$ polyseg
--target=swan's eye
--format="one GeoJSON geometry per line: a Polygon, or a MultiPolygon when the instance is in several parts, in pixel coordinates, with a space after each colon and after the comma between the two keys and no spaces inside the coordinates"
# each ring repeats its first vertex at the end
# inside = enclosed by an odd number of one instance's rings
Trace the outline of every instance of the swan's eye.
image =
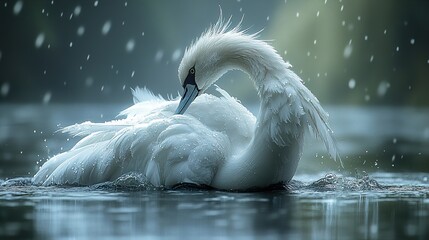
{"type": "Polygon", "coordinates": [[[189,75],[190,74],[194,75],[195,74],[195,70],[193,66],[189,71],[189,75]]]}

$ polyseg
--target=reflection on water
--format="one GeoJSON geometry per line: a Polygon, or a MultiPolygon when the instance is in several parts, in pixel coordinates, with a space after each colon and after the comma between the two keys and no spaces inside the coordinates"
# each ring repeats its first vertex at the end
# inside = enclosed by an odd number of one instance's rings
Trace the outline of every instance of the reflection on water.
{"type": "Polygon", "coordinates": [[[333,127],[336,133],[345,167],[340,174],[323,176],[328,172],[335,172],[339,165],[325,156],[322,144],[308,138],[295,182],[285,190],[256,193],[239,193],[182,189],[173,191],[150,189],[140,186],[139,182],[130,189],[129,183],[137,183],[133,179],[125,178],[128,187],[123,187],[122,181],[89,187],[37,187],[29,185],[29,178],[48,157],[71,147],[77,140],[55,132],[60,127],[88,120],[101,122],[112,119],[125,106],[71,105],[29,106],[13,105],[0,105],[0,120],[0,239],[11,237],[20,239],[99,238],[117,238],[128,239],[145,237],[162,238],[180,237],[185,239],[206,237],[221,239],[226,236],[231,238],[276,239],[395,239],[411,238],[418,239],[429,239],[429,174],[420,172],[428,172],[429,140],[429,111],[424,109],[380,108],[329,108],[333,127]],[[363,170],[368,171],[369,175],[364,175],[363,170]]]}
{"type": "MultiPolygon", "coordinates": [[[[0,193],[0,237],[14,236],[20,238],[36,238],[41,239],[109,237],[136,238],[147,236],[158,238],[172,237],[195,238],[221,238],[226,236],[235,238],[276,239],[289,237],[295,239],[332,239],[341,237],[341,239],[400,239],[404,238],[427,239],[429,232],[427,228],[429,221],[429,185],[404,178],[418,186],[390,186],[382,182],[381,186],[371,190],[343,191],[320,186],[316,189],[309,184],[303,183],[291,190],[286,190],[255,193],[239,193],[197,190],[163,191],[141,189],[137,191],[113,190],[102,190],[96,187],[72,187],[68,188],[48,187],[35,187],[28,184],[19,185],[3,183],[0,193]]],[[[399,175],[390,175],[390,177],[398,179],[399,175]]],[[[387,175],[382,175],[378,178],[382,180],[387,175]]]]}

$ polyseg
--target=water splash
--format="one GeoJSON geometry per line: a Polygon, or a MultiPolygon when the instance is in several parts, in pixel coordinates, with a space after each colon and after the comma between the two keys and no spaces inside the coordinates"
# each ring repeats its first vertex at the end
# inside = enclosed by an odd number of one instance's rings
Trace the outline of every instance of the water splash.
{"type": "Polygon", "coordinates": [[[329,173],[324,177],[308,185],[307,188],[312,189],[316,191],[352,191],[375,190],[381,190],[385,188],[376,181],[376,180],[371,177],[365,172],[361,174],[357,173],[355,177],[348,177],[338,176],[333,173],[329,173]]]}

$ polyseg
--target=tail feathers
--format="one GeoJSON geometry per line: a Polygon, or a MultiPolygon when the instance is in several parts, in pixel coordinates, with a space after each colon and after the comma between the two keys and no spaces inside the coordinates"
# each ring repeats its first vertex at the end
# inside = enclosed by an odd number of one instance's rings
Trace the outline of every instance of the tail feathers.
{"type": "Polygon", "coordinates": [[[339,159],[338,160],[343,168],[343,164],[341,160],[335,138],[333,136],[333,132],[330,127],[328,123],[328,115],[323,109],[315,97],[313,95],[314,99],[307,99],[303,101],[304,109],[307,117],[307,121],[308,127],[310,131],[315,137],[320,139],[323,141],[326,148],[331,157],[335,160],[339,159]]]}
{"type": "Polygon", "coordinates": [[[328,121],[329,116],[322,107],[319,102],[317,98],[313,95],[309,89],[305,87],[299,77],[291,71],[289,72],[292,76],[290,83],[295,85],[295,89],[299,89],[299,91],[296,91],[299,95],[301,102],[302,107],[305,113],[306,119],[305,119],[309,129],[315,137],[321,139],[330,155],[336,162],[337,158],[343,168],[343,165],[338,150],[336,142],[333,136],[333,132],[329,126],[328,121]]]}

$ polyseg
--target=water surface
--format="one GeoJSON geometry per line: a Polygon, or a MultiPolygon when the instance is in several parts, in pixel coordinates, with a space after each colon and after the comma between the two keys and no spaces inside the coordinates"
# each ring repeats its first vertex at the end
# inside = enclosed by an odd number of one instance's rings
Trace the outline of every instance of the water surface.
{"type": "Polygon", "coordinates": [[[72,238],[135,239],[147,238],[221,239],[228,237],[236,239],[286,239],[428,239],[429,231],[428,135],[429,114],[426,109],[362,108],[339,107],[328,108],[341,151],[345,169],[340,168],[339,164],[328,158],[321,144],[309,138],[306,143],[305,153],[293,182],[285,188],[263,192],[243,193],[195,189],[179,189],[173,190],[155,189],[148,185],[135,174],[130,174],[116,181],[88,187],[67,186],[61,187],[40,187],[31,185],[30,178],[47,158],[73,145],[78,140],[56,132],[60,127],[88,120],[105,121],[114,117],[124,106],[74,105],[27,106],[17,105],[2,105],[0,111],[4,113],[0,117],[0,239],[68,239],[72,238]]]}

